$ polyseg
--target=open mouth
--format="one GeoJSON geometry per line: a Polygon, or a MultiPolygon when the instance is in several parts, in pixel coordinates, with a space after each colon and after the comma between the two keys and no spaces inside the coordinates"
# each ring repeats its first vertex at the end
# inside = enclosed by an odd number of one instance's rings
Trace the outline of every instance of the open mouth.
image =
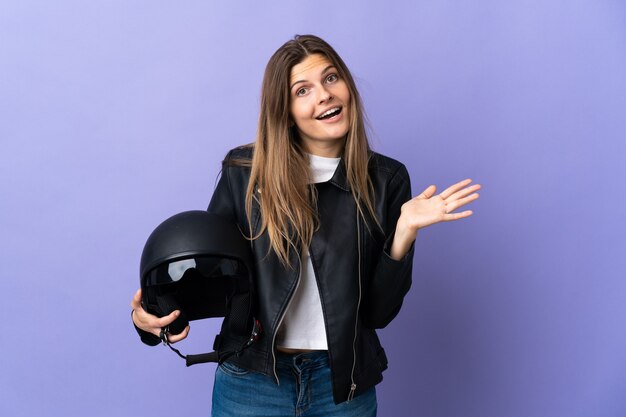
{"type": "Polygon", "coordinates": [[[318,120],[322,120],[329,119],[340,114],[342,110],[342,107],[335,107],[333,108],[328,110],[321,115],[315,118],[318,120]]]}

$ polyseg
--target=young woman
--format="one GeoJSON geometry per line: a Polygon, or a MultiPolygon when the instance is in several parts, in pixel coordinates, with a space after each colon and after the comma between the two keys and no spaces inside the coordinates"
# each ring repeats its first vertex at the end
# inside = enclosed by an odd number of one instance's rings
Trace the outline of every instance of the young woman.
{"type": "MultiPolygon", "coordinates": [[[[213,416],[376,416],[375,385],[380,382],[388,361],[374,329],[385,327],[396,315],[411,284],[413,244],[419,229],[443,221],[457,220],[470,216],[472,211],[453,212],[477,198],[479,186],[466,179],[435,195],[436,188],[433,184],[413,199],[407,170],[401,163],[372,151],[366,137],[361,100],[348,68],[331,46],[317,36],[297,36],[280,47],[272,56],[265,71],[256,143],[231,150],[224,161],[222,175],[207,210],[232,219],[251,240],[256,266],[257,315],[266,335],[240,356],[231,358],[217,368],[213,396],[213,416]]],[[[155,335],[177,317],[178,311],[160,319],[142,310],[139,290],[132,301],[134,324],[144,332],[155,335]]],[[[188,335],[189,327],[180,334],[169,337],[170,342],[180,341],[188,335]]],[[[219,342],[227,345],[233,337],[226,332],[219,342]]]]}

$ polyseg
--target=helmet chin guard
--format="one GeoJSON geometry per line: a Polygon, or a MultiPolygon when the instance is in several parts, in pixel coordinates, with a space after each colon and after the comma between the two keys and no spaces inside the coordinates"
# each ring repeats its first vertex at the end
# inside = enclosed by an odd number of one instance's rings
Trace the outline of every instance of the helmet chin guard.
{"type": "Polygon", "coordinates": [[[149,313],[162,317],[178,309],[181,313],[177,319],[161,331],[161,340],[186,361],[188,366],[196,363],[211,362],[222,362],[234,354],[240,354],[262,336],[261,324],[254,317],[254,297],[253,265],[249,241],[244,238],[237,226],[225,218],[203,211],[187,211],[175,215],[162,222],[152,233],[145,244],[140,263],[140,280],[143,306],[149,313]],[[215,352],[196,355],[183,355],[169,344],[167,333],[174,335],[183,331],[190,321],[212,317],[224,317],[222,331],[226,325],[231,333],[247,340],[239,349],[221,352],[218,345],[215,352]]]}

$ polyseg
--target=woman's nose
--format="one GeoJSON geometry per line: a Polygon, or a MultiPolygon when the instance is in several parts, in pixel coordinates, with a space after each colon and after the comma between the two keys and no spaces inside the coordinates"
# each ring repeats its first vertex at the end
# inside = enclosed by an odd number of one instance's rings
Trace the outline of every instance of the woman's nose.
{"type": "Polygon", "coordinates": [[[320,90],[319,103],[321,103],[332,100],[333,97],[331,93],[326,88],[322,87],[320,90]]]}

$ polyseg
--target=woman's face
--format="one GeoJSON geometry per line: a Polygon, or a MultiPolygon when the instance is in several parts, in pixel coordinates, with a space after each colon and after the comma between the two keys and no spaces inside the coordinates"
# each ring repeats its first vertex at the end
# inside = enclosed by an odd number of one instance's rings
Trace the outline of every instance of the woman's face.
{"type": "Polygon", "coordinates": [[[349,107],[350,103],[350,92],[345,82],[340,76],[334,65],[325,56],[318,54],[308,55],[302,62],[292,68],[290,76],[290,114],[298,130],[305,151],[315,155],[330,157],[338,157],[341,153],[346,135],[350,127],[349,107]]]}

